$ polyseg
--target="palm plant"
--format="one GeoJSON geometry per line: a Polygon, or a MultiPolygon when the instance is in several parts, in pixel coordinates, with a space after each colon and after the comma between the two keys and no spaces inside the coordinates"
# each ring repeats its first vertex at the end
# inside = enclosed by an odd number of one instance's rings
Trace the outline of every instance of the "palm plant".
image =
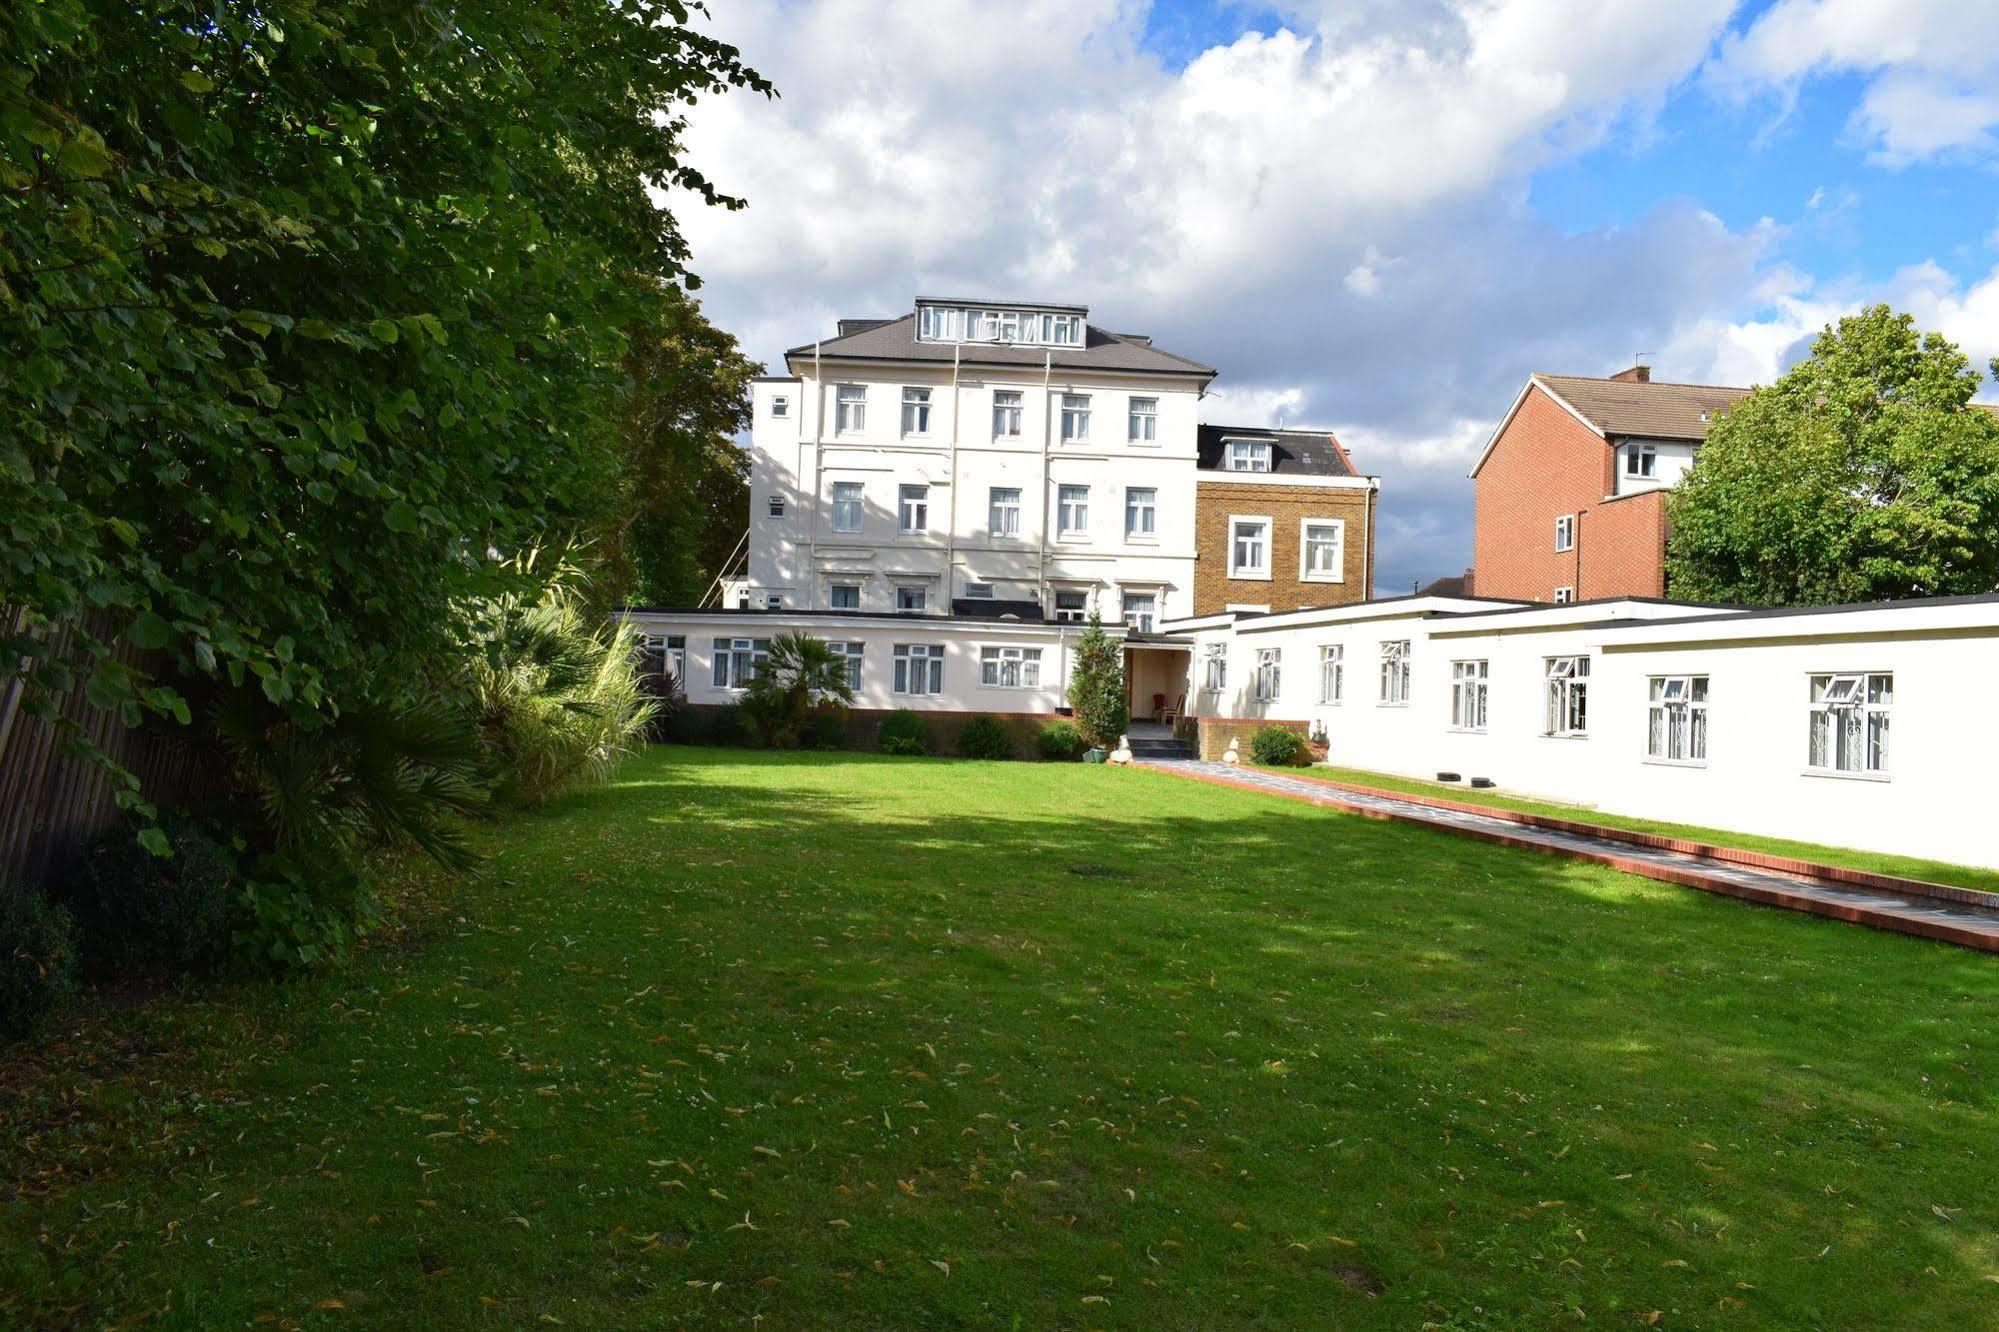
{"type": "MultiPolygon", "coordinates": [[[[569,785],[607,780],[616,763],[638,743],[660,708],[643,681],[636,632],[628,623],[608,628],[585,607],[575,566],[564,560],[533,601],[512,593],[494,598],[476,613],[473,649],[467,681],[480,731],[496,764],[499,798],[522,804],[536,804],[569,785]]],[[[538,556],[523,556],[524,567],[533,565],[538,556]]]]}
{"type": "Polygon", "coordinates": [[[832,650],[826,642],[798,630],[771,638],[766,659],[760,663],[746,690],[743,709],[762,741],[777,748],[794,746],[809,714],[826,706],[850,706],[854,698],[852,683],[847,679],[845,658],[832,650]]]}

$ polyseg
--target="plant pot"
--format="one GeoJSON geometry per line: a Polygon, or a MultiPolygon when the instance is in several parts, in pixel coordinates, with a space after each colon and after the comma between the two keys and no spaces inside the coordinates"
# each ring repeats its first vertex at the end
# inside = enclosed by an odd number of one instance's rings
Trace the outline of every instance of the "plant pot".
{"type": "Polygon", "coordinates": [[[1085,751],[1082,756],[1084,762],[1094,764],[1102,764],[1106,762],[1108,755],[1108,751],[1101,748],[1092,748],[1085,751]]]}

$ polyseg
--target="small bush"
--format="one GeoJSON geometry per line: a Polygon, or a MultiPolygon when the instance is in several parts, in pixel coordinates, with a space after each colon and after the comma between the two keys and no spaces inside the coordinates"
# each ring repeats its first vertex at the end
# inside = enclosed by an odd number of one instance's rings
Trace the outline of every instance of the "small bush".
{"type": "Polygon", "coordinates": [[[306,968],[345,951],[375,920],[380,913],[373,882],[357,867],[346,865],[303,866],[283,855],[266,856],[246,885],[243,897],[244,912],[233,940],[237,959],[250,969],[279,972],[306,968]]]}
{"type": "Polygon", "coordinates": [[[69,1003],[76,993],[76,933],[70,914],[40,891],[0,882],[0,1043],[30,1035],[49,1013],[69,1003]]]}
{"type": "Polygon", "coordinates": [[[1079,728],[1071,721],[1059,720],[1047,724],[1041,729],[1036,738],[1037,749],[1043,759],[1053,761],[1072,761],[1080,757],[1087,744],[1079,728]]]}
{"type": "Polygon", "coordinates": [[[971,719],[958,734],[956,744],[957,752],[963,757],[972,759],[999,760],[1012,758],[1013,745],[1006,727],[996,718],[989,716],[978,716],[971,719]]]}
{"type": "Polygon", "coordinates": [[[927,733],[921,718],[913,710],[899,709],[890,713],[880,724],[879,746],[882,753],[895,755],[921,756],[928,752],[927,733]]]}
{"type": "Polygon", "coordinates": [[[803,739],[804,747],[821,751],[836,751],[845,747],[847,728],[847,715],[843,709],[833,709],[813,714],[805,724],[803,739]]]}
{"type": "Polygon", "coordinates": [[[121,827],[89,849],[61,893],[62,903],[76,921],[84,963],[98,977],[157,971],[177,973],[204,969],[220,961],[229,946],[229,929],[241,882],[236,854],[197,820],[170,817],[160,825],[173,854],[167,858],[154,855],[141,846],[132,830],[121,827]]]}
{"type": "Polygon", "coordinates": [[[1253,761],[1258,765],[1275,767],[1302,766],[1306,763],[1309,750],[1305,739],[1292,730],[1272,726],[1259,729],[1252,738],[1250,748],[1253,761]]]}
{"type": "Polygon", "coordinates": [[[700,743],[718,746],[743,746],[750,743],[750,736],[740,704],[728,704],[714,709],[708,715],[708,724],[705,737],[700,743]]]}

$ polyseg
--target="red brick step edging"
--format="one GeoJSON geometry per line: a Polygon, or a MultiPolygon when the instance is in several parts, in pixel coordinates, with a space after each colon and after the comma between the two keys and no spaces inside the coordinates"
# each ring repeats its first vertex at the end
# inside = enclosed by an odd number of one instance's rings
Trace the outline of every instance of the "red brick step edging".
{"type": "MultiPolygon", "coordinates": [[[[1873,903],[1843,899],[1859,885],[1820,880],[1816,886],[1809,875],[1795,875],[1796,888],[1765,877],[1778,871],[1692,858],[1682,865],[1592,847],[1558,843],[1423,815],[1421,805],[1522,825],[1539,816],[1495,817],[1494,810],[1461,802],[1420,800],[1398,793],[1250,768],[1253,777],[1225,776],[1184,762],[1148,765],[1151,770],[1216,785],[1286,798],[1361,816],[1448,832],[1493,844],[1595,863],[1639,876],[1755,903],[1788,909],[1999,954],[1999,910],[1988,915],[1977,903],[1873,903]],[[1343,792],[1409,806],[1407,812],[1343,799],[1343,792]],[[1267,784],[1254,776],[1325,788],[1325,794],[1267,784]]],[[[1536,830],[1558,835],[1605,840],[1598,825],[1572,824],[1536,830]]],[[[1642,849],[1677,855],[1668,839],[1654,839],[1642,849]]],[[[1884,882],[1904,882],[1877,875],[1884,882]]]]}

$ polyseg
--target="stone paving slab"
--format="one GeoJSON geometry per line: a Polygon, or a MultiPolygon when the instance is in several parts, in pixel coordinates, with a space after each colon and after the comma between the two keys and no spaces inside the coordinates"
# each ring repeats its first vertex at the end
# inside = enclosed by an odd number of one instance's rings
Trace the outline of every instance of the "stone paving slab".
{"type": "Polygon", "coordinates": [[[1576,832],[1531,826],[1504,817],[1398,799],[1386,794],[1348,790],[1317,781],[1207,761],[1140,762],[1139,766],[1160,772],[1272,794],[1368,816],[1436,828],[1498,844],[1599,863],[1642,876],[1755,902],[1999,953],[1999,911],[1923,896],[1856,887],[1800,874],[1786,874],[1576,832]]]}

